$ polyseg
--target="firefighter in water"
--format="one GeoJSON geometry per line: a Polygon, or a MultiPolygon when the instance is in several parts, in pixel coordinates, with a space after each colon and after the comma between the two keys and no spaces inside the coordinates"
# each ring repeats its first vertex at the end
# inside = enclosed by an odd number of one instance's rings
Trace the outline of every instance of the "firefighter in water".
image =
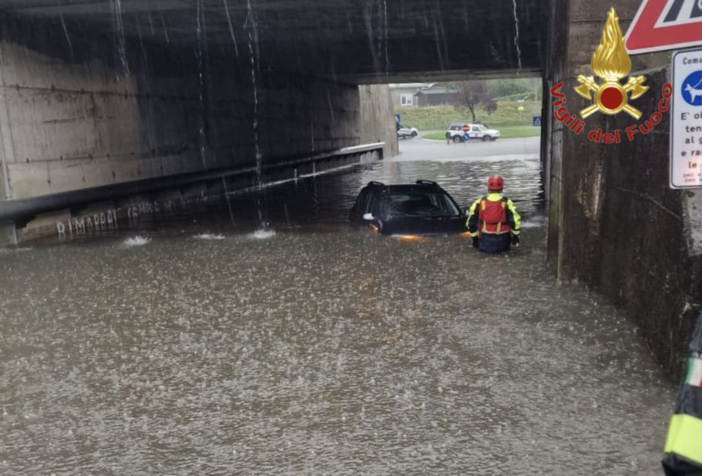
{"type": "Polygon", "coordinates": [[[665,449],[666,456],[662,462],[666,476],[702,476],[702,314],[700,314],[690,342],[685,377],[679,389],[675,411],[670,423],[665,449]]]}
{"type": "Polygon", "coordinates": [[[488,195],[480,198],[471,205],[467,221],[467,226],[473,242],[473,246],[487,253],[497,253],[509,250],[511,245],[519,246],[519,235],[521,231],[521,219],[511,199],[502,196],[503,184],[503,177],[495,175],[488,179],[488,195]]]}

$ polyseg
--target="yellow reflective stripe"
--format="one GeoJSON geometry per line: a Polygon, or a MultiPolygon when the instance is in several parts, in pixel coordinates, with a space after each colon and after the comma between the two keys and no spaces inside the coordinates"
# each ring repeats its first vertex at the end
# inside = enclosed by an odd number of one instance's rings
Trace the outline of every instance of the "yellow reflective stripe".
{"type": "MultiPolygon", "coordinates": [[[[502,224],[501,222],[497,224],[496,230],[496,234],[500,234],[501,232],[501,228],[502,224]]],[[[503,211],[505,208],[505,202],[503,201],[502,200],[501,204],[503,211]]]]}
{"type": "Polygon", "coordinates": [[[702,465],[702,419],[697,418],[686,414],[677,414],[672,417],[669,429],[664,453],[674,453],[698,464],[702,465]]]}
{"type": "MultiPolygon", "coordinates": [[[[485,211],[486,207],[486,200],[482,200],[481,203],[481,208],[483,212],[485,211]]],[[[482,227],[482,231],[485,232],[487,231],[487,225],[485,221],[483,219],[482,221],[483,225],[482,227]]]]}
{"type": "Polygon", "coordinates": [[[468,219],[467,217],[466,223],[466,227],[469,228],[470,226],[470,221],[473,215],[475,215],[476,211],[477,208],[480,202],[480,198],[479,200],[474,201],[469,210],[468,219]]]}
{"type": "Polygon", "coordinates": [[[511,199],[508,199],[508,201],[507,205],[512,214],[515,226],[513,231],[514,235],[519,234],[519,233],[521,229],[521,218],[517,211],[515,206],[511,199]],[[517,233],[514,233],[515,229],[517,233]]]}
{"type": "Polygon", "coordinates": [[[470,235],[471,237],[475,237],[479,236],[479,233],[477,232],[471,232],[470,235]]]}
{"type": "Polygon", "coordinates": [[[471,215],[475,214],[477,208],[480,202],[480,199],[477,199],[471,206],[469,211],[469,215],[471,215]]]}

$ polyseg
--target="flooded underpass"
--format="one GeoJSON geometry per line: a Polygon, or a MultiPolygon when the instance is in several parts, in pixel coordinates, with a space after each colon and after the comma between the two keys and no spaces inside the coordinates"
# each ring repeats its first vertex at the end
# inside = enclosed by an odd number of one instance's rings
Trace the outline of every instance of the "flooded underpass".
{"type": "Polygon", "coordinates": [[[323,175],[268,189],[261,200],[269,231],[259,232],[255,197],[234,195],[230,209],[221,203],[205,212],[151,219],[136,226],[77,240],[52,239],[0,255],[0,474],[227,475],[231,474],[476,475],[658,475],[666,426],[675,400],[674,392],[638,338],[635,327],[602,299],[584,288],[557,286],[547,267],[540,162],[536,154],[482,160],[384,161],[339,174],[323,175]],[[360,188],[370,180],[397,183],[436,179],[464,207],[484,192],[484,178],[497,171],[505,177],[506,191],[526,218],[521,247],[504,256],[480,255],[462,236],[436,236],[409,243],[349,225],[348,212],[360,188]]]}

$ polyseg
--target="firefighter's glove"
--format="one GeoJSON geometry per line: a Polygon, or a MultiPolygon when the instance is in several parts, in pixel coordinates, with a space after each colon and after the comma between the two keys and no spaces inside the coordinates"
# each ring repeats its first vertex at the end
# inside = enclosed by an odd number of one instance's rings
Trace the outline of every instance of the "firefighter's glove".
{"type": "Polygon", "coordinates": [[[477,237],[472,237],[472,245],[474,248],[478,248],[479,246],[479,238],[477,237]]]}
{"type": "Polygon", "coordinates": [[[519,246],[520,240],[518,235],[514,235],[514,233],[511,238],[511,244],[515,246],[519,246]]]}

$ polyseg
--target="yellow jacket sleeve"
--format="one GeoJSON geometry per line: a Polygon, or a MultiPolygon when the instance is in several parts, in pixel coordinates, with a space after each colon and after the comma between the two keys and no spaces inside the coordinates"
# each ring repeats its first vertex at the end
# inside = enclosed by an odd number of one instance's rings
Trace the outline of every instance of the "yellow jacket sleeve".
{"type": "Polygon", "coordinates": [[[475,200],[469,209],[468,219],[467,217],[466,225],[469,231],[471,237],[477,237],[479,233],[478,212],[478,207],[480,203],[481,199],[475,200]]]}
{"type": "Polygon", "coordinates": [[[514,225],[512,231],[513,235],[519,235],[521,231],[521,218],[517,211],[515,206],[511,199],[507,199],[507,208],[511,214],[514,225]]]}

